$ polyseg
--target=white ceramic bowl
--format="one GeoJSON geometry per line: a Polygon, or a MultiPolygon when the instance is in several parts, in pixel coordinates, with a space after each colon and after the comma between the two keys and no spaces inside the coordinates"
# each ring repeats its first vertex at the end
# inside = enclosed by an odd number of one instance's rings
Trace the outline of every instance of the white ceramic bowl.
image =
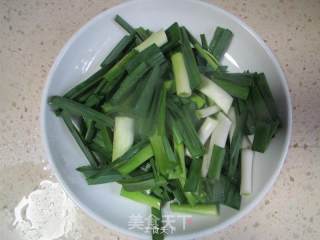
{"type": "Polygon", "coordinates": [[[197,37],[201,33],[206,33],[210,40],[216,26],[228,27],[234,34],[234,38],[224,58],[223,63],[228,65],[231,71],[242,71],[246,70],[264,72],[276,101],[283,124],[283,127],[272,142],[265,154],[255,154],[253,175],[254,183],[252,196],[243,199],[240,212],[225,207],[221,207],[221,215],[217,217],[193,216],[192,223],[188,222],[186,229],[182,228],[181,223],[177,222],[175,226],[177,230],[167,239],[181,239],[198,238],[222,229],[238,220],[254,208],[270,189],[277,177],[283,164],[288,148],[291,131],[291,121],[292,117],[289,93],[285,77],[275,57],[260,37],[250,28],[236,17],[217,7],[203,2],[191,0],[163,0],[159,1],[143,0],[136,0],[123,3],[100,14],[94,18],[78,31],[66,44],[56,59],[49,74],[47,84],[43,94],[41,115],[44,146],[51,165],[58,179],[71,198],[89,215],[105,226],[138,238],[150,238],[150,234],[134,229],[128,229],[129,216],[136,213],[146,217],[150,214],[149,209],[142,205],[120,197],[118,184],[108,184],[93,186],[88,186],[83,177],[74,168],[88,163],[61,120],[54,115],[47,104],[47,97],[54,95],[61,95],[77,83],[83,80],[94,72],[104,57],[124,34],[123,30],[113,21],[114,15],[119,14],[135,26],[143,26],[155,31],[167,27],[175,21],[188,27],[197,37]]]}

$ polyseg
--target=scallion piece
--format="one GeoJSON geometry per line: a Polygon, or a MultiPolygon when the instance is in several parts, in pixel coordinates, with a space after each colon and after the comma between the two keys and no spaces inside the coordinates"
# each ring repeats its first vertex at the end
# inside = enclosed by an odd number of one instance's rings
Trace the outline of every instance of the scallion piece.
{"type": "Polygon", "coordinates": [[[150,145],[148,145],[145,147],[140,151],[131,159],[126,163],[118,168],[118,170],[121,174],[125,175],[128,174],[137,168],[142,164],[153,156],[153,151],[150,145]]]}
{"type": "Polygon", "coordinates": [[[246,196],[251,194],[252,192],[252,169],[253,157],[254,153],[252,150],[248,149],[242,149],[241,152],[241,182],[240,191],[241,195],[245,195],[246,196]]]}
{"type": "Polygon", "coordinates": [[[176,91],[178,96],[183,97],[187,97],[191,96],[192,92],[191,88],[190,87],[190,83],[188,73],[186,69],[186,66],[181,52],[175,52],[171,57],[171,62],[172,64],[175,81],[176,91]]]}
{"type": "Polygon", "coordinates": [[[134,119],[127,117],[117,116],[119,117],[115,117],[114,135],[113,140],[113,144],[112,159],[113,161],[117,159],[123,155],[132,145],[134,140],[134,119]]]}
{"type": "Polygon", "coordinates": [[[233,33],[228,29],[226,29],[219,27],[218,26],[210,43],[210,44],[209,48],[213,55],[219,60],[221,59],[224,54],[226,50],[229,46],[231,42],[233,35],[233,33]]]}
{"type": "Polygon", "coordinates": [[[172,203],[174,204],[170,204],[170,208],[173,212],[184,213],[196,214],[205,215],[215,216],[218,215],[219,211],[217,205],[213,204],[198,204],[193,206],[185,204],[181,204],[181,205],[172,203]]]}
{"type": "Polygon", "coordinates": [[[199,91],[201,92],[212,100],[227,114],[229,110],[233,101],[233,98],[229,94],[216,84],[208,78],[203,75],[202,76],[202,81],[200,86],[199,87],[199,91]]]}
{"type": "Polygon", "coordinates": [[[133,192],[127,191],[123,188],[122,187],[120,194],[122,196],[134,201],[144,204],[157,209],[160,209],[161,205],[161,200],[153,196],[147,194],[143,192],[133,192]]]}
{"type": "Polygon", "coordinates": [[[164,30],[160,30],[160,31],[153,33],[148,38],[135,48],[138,52],[141,52],[150,46],[154,44],[160,47],[166,43],[167,43],[168,40],[166,34],[164,30]]]}
{"type": "Polygon", "coordinates": [[[214,105],[213,106],[207,107],[202,109],[196,110],[196,113],[199,118],[205,118],[215,114],[219,112],[220,110],[220,108],[218,106],[214,105]]]}

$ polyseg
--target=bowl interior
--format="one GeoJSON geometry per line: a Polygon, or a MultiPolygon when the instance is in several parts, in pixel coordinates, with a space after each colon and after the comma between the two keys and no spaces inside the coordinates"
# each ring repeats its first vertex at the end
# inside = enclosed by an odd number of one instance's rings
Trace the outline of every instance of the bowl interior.
{"type": "Polygon", "coordinates": [[[190,29],[196,37],[201,33],[205,33],[210,40],[216,26],[228,27],[234,34],[234,38],[228,51],[225,55],[223,63],[228,65],[230,71],[260,71],[265,73],[277,103],[283,124],[282,128],[273,141],[265,154],[255,154],[253,181],[253,193],[251,197],[243,198],[241,211],[236,211],[222,206],[220,217],[214,217],[192,216],[192,223],[188,222],[184,230],[182,217],[175,217],[175,231],[169,236],[184,239],[188,237],[194,237],[220,229],[239,218],[255,206],[271,186],[280,170],[286,153],[291,123],[290,102],[285,79],[282,72],[273,56],[263,42],[255,34],[236,18],[222,10],[213,6],[197,1],[149,1],[142,0],[125,3],[100,14],[86,25],[72,38],[61,52],[52,69],[43,98],[43,107],[42,117],[45,146],[50,160],[58,178],[72,198],[90,215],[105,225],[113,227],[120,231],[146,239],[150,235],[138,229],[128,229],[130,216],[134,214],[146,217],[151,214],[148,208],[118,196],[120,188],[118,184],[109,184],[94,186],[88,186],[82,176],[74,168],[88,163],[61,120],[54,115],[46,104],[47,96],[61,95],[73,86],[93,73],[98,67],[100,62],[125,33],[113,20],[115,14],[120,14],[134,26],[143,26],[155,31],[167,27],[176,21],[190,29]]]}

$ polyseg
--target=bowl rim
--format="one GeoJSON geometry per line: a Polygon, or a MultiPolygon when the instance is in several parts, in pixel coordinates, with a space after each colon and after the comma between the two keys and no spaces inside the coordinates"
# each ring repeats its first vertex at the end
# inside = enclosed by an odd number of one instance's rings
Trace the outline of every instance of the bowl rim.
{"type": "MultiPolygon", "coordinates": [[[[286,101],[287,101],[287,127],[285,135],[285,146],[282,150],[279,162],[271,177],[257,196],[252,202],[227,220],[217,225],[204,230],[200,230],[190,233],[183,233],[178,236],[169,236],[165,239],[187,239],[203,237],[219,231],[233,224],[238,221],[256,207],[271,189],[280,173],[288,152],[292,131],[292,105],[287,80],[281,66],[272,51],[258,34],[250,27],[239,18],[220,7],[213,4],[202,1],[194,0],[174,0],[179,2],[183,2],[187,1],[195,4],[199,4],[203,6],[214,10],[221,13],[237,23],[251,35],[259,44],[264,50],[275,66],[276,70],[280,74],[280,79],[284,88],[286,101]]],[[[133,232],[127,229],[122,228],[103,218],[98,215],[82,202],[73,192],[64,180],[63,176],[59,172],[54,161],[49,147],[48,138],[45,127],[45,114],[47,106],[47,100],[49,88],[54,74],[61,60],[75,40],[89,27],[96,22],[106,14],[116,13],[118,9],[129,7],[130,5],[139,4],[157,0],[129,0],[103,11],[92,18],[87,22],[77,31],[76,31],[63,47],[56,58],[48,74],[47,80],[42,94],[40,115],[41,133],[42,144],[45,150],[45,155],[48,159],[49,165],[53,171],[59,183],[61,183],[63,189],[77,206],[78,206],[88,215],[102,225],[117,231],[128,236],[132,236],[140,239],[148,238],[145,234],[133,232]]]]}

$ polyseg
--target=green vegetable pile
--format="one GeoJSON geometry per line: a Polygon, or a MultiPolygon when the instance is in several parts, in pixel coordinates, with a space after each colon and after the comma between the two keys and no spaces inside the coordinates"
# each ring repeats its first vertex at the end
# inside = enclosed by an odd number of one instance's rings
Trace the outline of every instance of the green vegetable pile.
{"type": "MultiPolygon", "coordinates": [[[[62,118],[90,164],[76,169],[84,175],[89,185],[117,182],[122,185],[121,196],[150,206],[153,215],[160,219],[162,206],[170,201],[171,211],[199,214],[215,215],[219,213],[220,204],[236,209],[240,208],[242,196],[252,193],[252,164],[254,151],[264,153],[280,126],[280,122],[275,103],[265,77],[264,73],[229,73],[226,66],[221,65],[220,61],[232,41],[233,34],[230,30],[219,27],[215,30],[212,40],[208,43],[204,34],[200,35],[201,43],[184,27],[174,23],[164,31],[153,32],[142,27],[134,28],[118,15],[114,20],[128,32],[102,62],[98,71],[62,96],[50,96],[49,103],[56,115],[62,118]]],[[[162,233],[153,233],[154,240],[164,238],[162,233]]],[[[161,227],[161,220],[154,223],[161,227]]]]}

